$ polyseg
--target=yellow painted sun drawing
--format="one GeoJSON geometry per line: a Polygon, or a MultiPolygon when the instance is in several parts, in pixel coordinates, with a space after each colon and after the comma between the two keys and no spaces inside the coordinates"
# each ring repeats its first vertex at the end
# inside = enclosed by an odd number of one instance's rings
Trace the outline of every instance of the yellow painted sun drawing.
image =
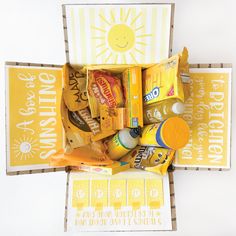
{"type": "Polygon", "coordinates": [[[142,12],[137,13],[135,16],[131,17],[131,8],[127,9],[126,12],[121,7],[119,14],[115,15],[115,13],[111,8],[110,12],[110,16],[106,17],[101,12],[99,15],[100,20],[104,22],[103,27],[99,27],[95,25],[91,25],[91,29],[92,29],[94,33],[92,36],[96,43],[96,48],[98,52],[96,55],[96,59],[104,56],[104,63],[117,64],[119,58],[123,64],[126,64],[127,58],[131,58],[134,64],[139,64],[134,54],[136,53],[144,55],[143,47],[147,46],[145,38],[153,36],[147,33],[143,34],[145,27],[144,23],[137,26],[138,19],[142,18],[142,12]],[[96,36],[96,31],[100,32],[99,36],[96,36]],[[139,47],[142,46],[142,48],[139,47]]]}
{"type": "Polygon", "coordinates": [[[23,137],[16,140],[15,140],[12,148],[15,154],[15,157],[21,160],[25,160],[31,158],[33,158],[36,153],[37,150],[39,150],[37,147],[37,140],[33,140],[33,138],[27,137],[23,137]]]}

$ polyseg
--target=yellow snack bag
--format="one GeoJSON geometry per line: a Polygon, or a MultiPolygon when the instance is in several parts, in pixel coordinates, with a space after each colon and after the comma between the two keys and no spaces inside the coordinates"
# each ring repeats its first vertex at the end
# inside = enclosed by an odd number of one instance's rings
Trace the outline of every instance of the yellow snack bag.
{"type": "Polygon", "coordinates": [[[112,130],[108,131],[101,131],[99,122],[95,119],[91,118],[91,116],[90,112],[88,108],[83,109],[75,112],[68,110],[64,103],[62,103],[62,109],[61,107],[63,125],[64,125],[66,136],[71,147],[75,148],[87,145],[93,141],[97,141],[112,135],[116,132],[112,130]]]}
{"type": "Polygon", "coordinates": [[[184,48],[182,53],[180,53],[168,59],[163,61],[159,64],[152,66],[148,68],[143,71],[143,98],[144,106],[170,98],[176,98],[184,102],[188,93],[185,94],[184,89],[184,84],[189,84],[189,65],[187,61],[188,57],[188,52],[186,48],[184,48]]]}
{"type": "Polygon", "coordinates": [[[86,87],[86,75],[82,74],[81,72],[77,71],[70,66],[69,64],[65,64],[63,67],[64,86],[63,93],[64,102],[70,111],[78,111],[78,110],[86,108],[88,105],[88,101],[86,87]]]}
{"type": "Polygon", "coordinates": [[[122,91],[121,80],[117,76],[110,73],[110,72],[98,70],[93,70],[95,71],[89,71],[88,76],[88,81],[87,86],[89,105],[91,110],[92,118],[100,116],[99,111],[99,105],[105,105],[110,108],[123,107],[124,103],[123,95],[122,91]]]}
{"type": "Polygon", "coordinates": [[[50,157],[50,165],[53,166],[79,166],[83,165],[96,166],[107,165],[111,165],[113,162],[107,155],[105,152],[105,147],[102,142],[94,142],[92,143],[82,147],[77,148],[72,150],[72,152],[66,153],[64,149],[61,150],[50,157]]]}
{"type": "Polygon", "coordinates": [[[168,149],[149,146],[138,146],[130,152],[119,161],[129,162],[131,167],[157,173],[163,175],[165,175],[169,166],[172,162],[174,157],[175,151],[173,150],[168,149]]]}

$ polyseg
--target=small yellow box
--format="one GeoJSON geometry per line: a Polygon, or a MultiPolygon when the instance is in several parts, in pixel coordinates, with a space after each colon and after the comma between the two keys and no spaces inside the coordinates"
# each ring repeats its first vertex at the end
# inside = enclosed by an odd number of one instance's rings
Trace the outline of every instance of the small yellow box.
{"type": "Polygon", "coordinates": [[[127,69],[123,72],[122,83],[123,83],[125,102],[127,127],[134,128],[135,128],[139,126],[143,127],[143,109],[142,88],[142,76],[141,67],[137,66],[136,67],[132,67],[127,69]]]}

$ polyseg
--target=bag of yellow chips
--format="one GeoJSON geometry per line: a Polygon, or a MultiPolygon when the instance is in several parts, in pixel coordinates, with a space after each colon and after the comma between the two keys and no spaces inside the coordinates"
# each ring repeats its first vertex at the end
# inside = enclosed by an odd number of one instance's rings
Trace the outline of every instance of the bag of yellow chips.
{"type": "Polygon", "coordinates": [[[70,111],[78,111],[78,110],[86,108],[88,105],[88,101],[86,87],[86,75],[82,74],[81,72],[77,71],[70,66],[69,64],[65,64],[63,68],[64,85],[63,94],[64,101],[66,105],[70,111]]]}

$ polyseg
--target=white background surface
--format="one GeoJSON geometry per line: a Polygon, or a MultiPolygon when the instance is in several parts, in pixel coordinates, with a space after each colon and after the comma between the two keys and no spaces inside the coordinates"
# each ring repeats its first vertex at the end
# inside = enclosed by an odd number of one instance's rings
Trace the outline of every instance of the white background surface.
{"type": "MultiPolygon", "coordinates": [[[[0,235],[4,236],[13,235],[64,235],[63,226],[66,178],[66,173],[39,174],[18,176],[6,176],[5,171],[5,119],[4,114],[5,106],[4,89],[5,85],[4,66],[4,61],[13,61],[62,64],[65,62],[63,30],[61,12],[61,1],[52,0],[18,1],[9,0],[5,1],[0,0],[0,114],[1,118],[0,127],[1,132],[0,185],[0,235]]],[[[212,235],[236,235],[236,159],[235,136],[233,133],[232,142],[232,167],[230,171],[223,172],[193,171],[175,171],[175,188],[177,212],[177,231],[162,233],[123,233],[122,235],[212,235]]],[[[175,12],[175,19],[173,52],[175,53],[181,50],[183,46],[187,46],[190,51],[190,63],[233,63],[236,72],[236,1],[212,1],[176,0],[175,12]]],[[[235,83],[233,80],[233,111],[232,118],[233,122],[232,133],[236,132],[234,123],[235,117],[235,83]]],[[[84,234],[78,235],[99,235],[90,233],[84,234]]],[[[109,235],[102,232],[100,235],[109,235]]],[[[119,232],[112,235],[121,235],[119,232]]]]}

